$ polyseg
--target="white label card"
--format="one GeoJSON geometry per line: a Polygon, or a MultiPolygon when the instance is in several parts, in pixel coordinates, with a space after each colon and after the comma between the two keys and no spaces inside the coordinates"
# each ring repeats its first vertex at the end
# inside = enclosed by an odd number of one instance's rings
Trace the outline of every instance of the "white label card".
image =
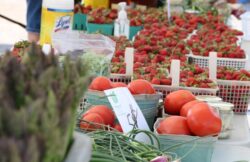
{"type": "Polygon", "coordinates": [[[172,78],[172,86],[179,86],[180,78],[180,60],[172,60],[171,63],[171,67],[170,71],[171,70],[170,74],[172,78]]]}
{"type": "Polygon", "coordinates": [[[209,79],[213,80],[211,81],[216,81],[217,79],[217,52],[210,52],[209,55],[209,79]]]}
{"type": "MultiPolygon", "coordinates": [[[[135,128],[137,129],[150,131],[150,129],[141,110],[133,97],[128,89],[129,88],[117,88],[113,89],[107,90],[104,91],[111,105],[122,128],[124,133],[128,133],[129,132],[135,128]]],[[[149,138],[145,135],[144,134],[140,134],[135,138],[138,140],[147,143],[149,142],[149,138]]]]}

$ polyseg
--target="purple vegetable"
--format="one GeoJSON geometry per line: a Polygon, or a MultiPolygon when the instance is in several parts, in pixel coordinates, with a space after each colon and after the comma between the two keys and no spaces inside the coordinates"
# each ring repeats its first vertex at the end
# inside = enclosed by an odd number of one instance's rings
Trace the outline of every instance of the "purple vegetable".
{"type": "Polygon", "coordinates": [[[168,162],[168,158],[164,156],[159,156],[155,158],[150,161],[151,162],[168,162]]]}

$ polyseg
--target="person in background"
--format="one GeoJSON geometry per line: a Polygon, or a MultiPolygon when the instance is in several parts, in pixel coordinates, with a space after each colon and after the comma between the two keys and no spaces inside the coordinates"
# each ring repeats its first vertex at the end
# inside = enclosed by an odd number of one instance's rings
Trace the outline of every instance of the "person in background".
{"type": "Polygon", "coordinates": [[[27,9],[26,18],[27,24],[26,29],[28,33],[28,41],[33,42],[37,42],[39,41],[40,33],[41,18],[42,0],[27,0],[27,9]]]}

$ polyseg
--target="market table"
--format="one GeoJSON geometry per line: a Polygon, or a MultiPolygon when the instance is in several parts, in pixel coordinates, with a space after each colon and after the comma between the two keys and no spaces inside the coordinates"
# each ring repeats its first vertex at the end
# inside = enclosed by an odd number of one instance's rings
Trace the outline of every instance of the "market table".
{"type": "Polygon", "coordinates": [[[238,146],[233,146],[229,147],[224,145],[217,145],[215,148],[213,156],[211,162],[245,162],[249,162],[250,160],[250,149],[246,147],[238,146]]]}
{"type": "Polygon", "coordinates": [[[211,162],[229,162],[242,161],[246,162],[250,161],[250,113],[246,114],[248,115],[235,115],[233,119],[231,134],[230,139],[220,140],[215,144],[215,146],[211,162]]]}

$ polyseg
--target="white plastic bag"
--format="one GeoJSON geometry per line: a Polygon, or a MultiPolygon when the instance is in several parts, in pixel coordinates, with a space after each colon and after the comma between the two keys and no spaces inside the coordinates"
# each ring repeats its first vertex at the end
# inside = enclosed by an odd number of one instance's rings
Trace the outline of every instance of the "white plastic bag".
{"type": "Polygon", "coordinates": [[[110,61],[114,53],[116,45],[116,43],[108,37],[105,36],[100,34],[87,34],[83,32],[79,31],[60,31],[62,32],[57,32],[52,34],[52,44],[55,49],[56,53],[65,54],[73,53],[77,52],[82,54],[85,53],[93,53],[103,55],[110,59],[110,61]]]}

